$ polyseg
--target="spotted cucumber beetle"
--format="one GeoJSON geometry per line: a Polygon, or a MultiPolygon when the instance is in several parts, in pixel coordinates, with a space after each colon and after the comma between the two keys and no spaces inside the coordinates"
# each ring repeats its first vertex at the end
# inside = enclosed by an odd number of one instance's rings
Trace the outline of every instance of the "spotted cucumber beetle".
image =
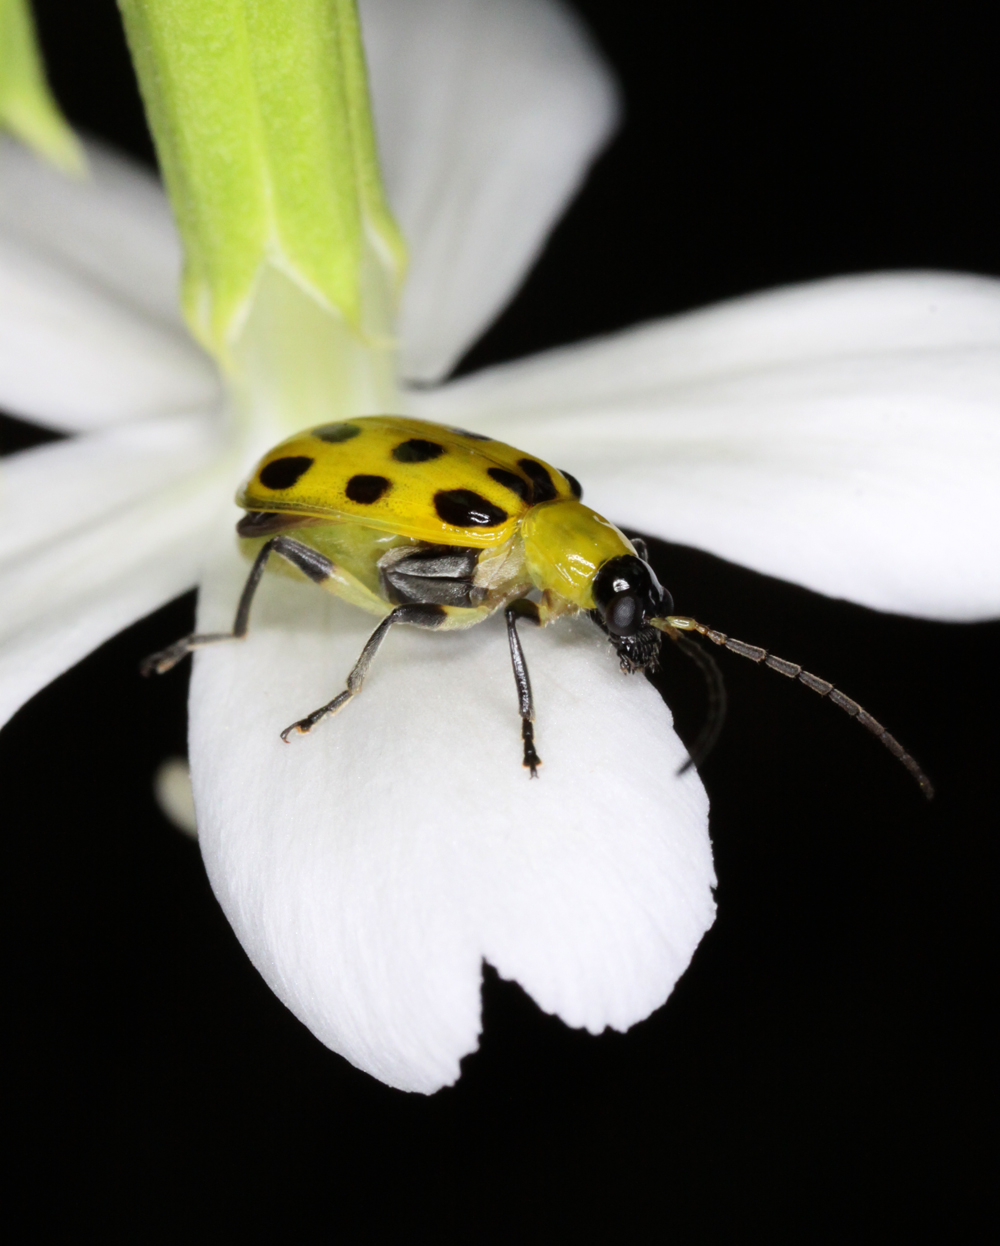
{"type": "Polygon", "coordinates": [[[143,662],[143,673],[165,673],[194,648],[245,636],[253,597],[272,553],[316,584],[381,618],[348,678],[345,691],[281,732],[282,739],[309,732],[320,720],[339,711],[360,691],[372,660],[392,626],[401,623],[438,630],[466,628],[504,610],[522,728],[523,764],[535,778],[541,761],[534,742],[534,707],[529,677],[517,629],[519,618],[544,626],[563,616],[586,612],[614,646],[624,673],[655,670],[664,633],[702,668],[710,691],[710,719],[692,750],[688,766],[705,756],[720,728],[725,692],[714,659],[688,637],[691,632],[798,681],[833,701],[874,733],[904,764],[929,798],[933,788],[914,759],[856,702],[801,667],[673,612],[673,601],[647,561],[647,549],[583,503],[581,487],[573,476],[488,436],[399,416],[367,416],[318,426],[294,435],[267,453],[240,488],[235,501],[247,512],[235,530],[253,562],[230,633],[192,634],[143,662]]]}

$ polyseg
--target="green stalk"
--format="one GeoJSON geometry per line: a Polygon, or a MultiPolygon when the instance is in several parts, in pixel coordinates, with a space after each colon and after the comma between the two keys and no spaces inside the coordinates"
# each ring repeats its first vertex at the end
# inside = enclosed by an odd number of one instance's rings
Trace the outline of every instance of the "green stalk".
{"type": "Polygon", "coordinates": [[[23,142],[66,173],[81,176],[86,168],[82,146],[62,116],[48,87],[28,0],[0,0],[0,127],[8,130],[23,142]]]}
{"type": "Polygon", "coordinates": [[[146,110],[185,250],[182,303],[190,328],[256,409],[265,404],[288,427],[363,409],[383,409],[394,401],[393,317],[405,265],[405,249],[382,192],[358,21],[354,0],[119,0],[146,110]]]}

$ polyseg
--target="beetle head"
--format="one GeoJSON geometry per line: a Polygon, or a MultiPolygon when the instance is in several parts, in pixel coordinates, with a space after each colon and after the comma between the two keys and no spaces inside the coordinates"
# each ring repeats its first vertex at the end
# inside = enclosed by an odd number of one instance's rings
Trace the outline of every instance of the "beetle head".
{"type": "Polygon", "coordinates": [[[669,615],[673,609],[672,596],[660,584],[650,565],[636,555],[623,555],[611,559],[602,566],[595,577],[592,589],[596,607],[591,615],[616,647],[623,670],[631,672],[656,668],[661,634],[650,623],[651,619],[669,615]]]}

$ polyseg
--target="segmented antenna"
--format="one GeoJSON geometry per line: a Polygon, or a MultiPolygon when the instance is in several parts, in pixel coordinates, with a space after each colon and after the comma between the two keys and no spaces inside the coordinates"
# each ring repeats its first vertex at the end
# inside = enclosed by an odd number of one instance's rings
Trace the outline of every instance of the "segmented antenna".
{"type": "Polygon", "coordinates": [[[769,653],[766,649],[737,640],[685,616],[667,616],[650,622],[679,641],[681,632],[696,631],[714,643],[759,664],[763,664],[785,676],[797,680],[823,697],[827,698],[868,729],[908,770],[928,800],[934,797],[934,787],[917,762],[884,727],[856,702],[837,689],[834,685],[806,671],[799,665],[769,653]]]}

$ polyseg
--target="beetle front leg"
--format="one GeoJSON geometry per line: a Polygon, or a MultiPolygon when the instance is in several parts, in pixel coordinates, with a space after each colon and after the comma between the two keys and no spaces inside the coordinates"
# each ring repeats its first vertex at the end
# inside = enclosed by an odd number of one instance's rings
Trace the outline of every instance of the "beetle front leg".
{"type": "Polygon", "coordinates": [[[217,633],[195,633],[182,638],[170,646],[147,657],[140,665],[140,673],[146,675],[167,673],[189,653],[202,647],[222,641],[245,638],[251,606],[269,557],[273,553],[278,554],[316,583],[321,583],[334,573],[334,564],[316,550],[292,538],[280,535],[266,542],[258,552],[241,594],[231,632],[217,633]]]}
{"type": "Polygon", "coordinates": [[[519,710],[522,721],[523,766],[529,770],[531,778],[538,778],[538,767],[542,764],[534,744],[534,714],[533,699],[528,672],[516,625],[518,617],[528,618],[537,624],[542,623],[536,603],[522,599],[513,603],[505,612],[512,665],[518,697],[519,710]]]}

